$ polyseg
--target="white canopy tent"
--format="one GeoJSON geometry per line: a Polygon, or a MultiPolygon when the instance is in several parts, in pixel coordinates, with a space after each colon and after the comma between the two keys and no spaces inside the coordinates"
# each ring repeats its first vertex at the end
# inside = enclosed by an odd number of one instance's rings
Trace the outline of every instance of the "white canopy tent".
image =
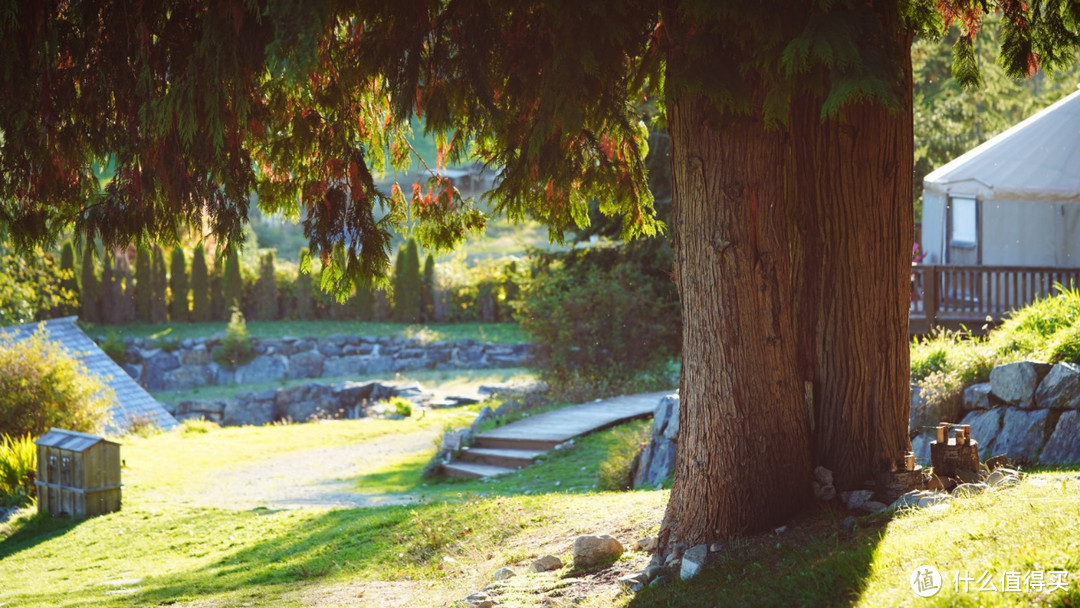
{"type": "Polygon", "coordinates": [[[924,263],[954,265],[1080,267],[1080,94],[1079,90],[933,172],[924,179],[921,246],[928,255],[924,263]]]}

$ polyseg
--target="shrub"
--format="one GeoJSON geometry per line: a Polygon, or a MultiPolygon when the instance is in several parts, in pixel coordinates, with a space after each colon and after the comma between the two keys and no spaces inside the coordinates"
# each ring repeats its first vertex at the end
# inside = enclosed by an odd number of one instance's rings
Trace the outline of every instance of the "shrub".
{"type": "Polygon", "coordinates": [[[57,311],[61,317],[73,314],[77,311],[75,304],[78,292],[78,285],[75,275],[74,249],[71,241],[66,241],[62,248],[60,268],[61,273],[60,286],[62,288],[64,297],[67,301],[57,307],[57,311]]]}
{"type": "MultiPolygon", "coordinates": [[[[653,258],[628,246],[592,249],[552,255],[540,260],[537,276],[527,283],[519,309],[520,326],[533,336],[535,344],[534,363],[555,392],[577,399],[619,391],[643,371],[656,369],[677,353],[680,341],[680,327],[678,302],[666,273],[655,276],[645,262],[653,258]]],[[[655,378],[665,381],[662,373],[655,378]]]]}
{"type": "Polygon", "coordinates": [[[170,317],[173,322],[183,322],[189,319],[188,293],[189,288],[184,251],[179,247],[175,247],[172,252],[171,258],[169,283],[171,294],[170,317]]]}
{"type": "Polygon", "coordinates": [[[314,304],[312,294],[312,283],[310,271],[306,272],[302,269],[303,261],[309,257],[309,253],[307,248],[302,248],[299,253],[299,258],[301,261],[301,268],[299,268],[294,283],[295,313],[296,318],[303,320],[309,320],[315,318],[314,304]]]}
{"type": "Polygon", "coordinates": [[[421,288],[421,320],[425,322],[432,322],[435,318],[435,312],[434,301],[436,290],[435,259],[430,253],[426,256],[424,267],[421,288]]]}
{"type": "Polygon", "coordinates": [[[197,419],[191,418],[183,421],[181,427],[183,435],[189,435],[206,434],[212,431],[219,430],[221,427],[217,423],[200,418],[197,419]]]}
{"type": "Polygon", "coordinates": [[[0,426],[7,434],[39,436],[54,427],[78,431],[97,432],[103,427],[110,405],[115,398],[111,389],[99,378],[89,372],[83,363],[71,355],[58,344],[49,340],[47,331],[42,327],[28,338],[18,341],[6,333],[0,332],[0,426]]]}
{"type": "Polygon", "coordinates": [[[211,312],[209,275],[203,246],[200,242],[195,249],[192,257],[191,272],[192,308],[191,315],[192,320],[196,322],[205,322],[211,320],[211,312]]]}
{"type": "Polygon", "coordinates": [[[108,333],[105,340],[100,346],[101,350],[114,361],[121,364],[127,362],[127,344],[116,332],[111,330],[108,333]]]}
{"type": "Polygon", "coordinates": [[[396,396],[391,398],[389,402],[391,406],[393,406],[395,413],[406,418],[412,417],[413,403],[402,397],[396,396]]]}
{"type": "Polygon", "coordinates": [[[239,257],[238,253],[234,251],[227,252],[223,282],[224,304],[226,310],[233,310],[234,307],[240,307],[243,302],[243,285],[240,268],[239,257]]]}
{"type": "Polygon", "coordinates": [[[14,252],[5,241],[0,241],[0,326],[25,323],[51,317],[54,311],[72,310],[77,307],[78,301],[74,292],[63,285],[73,275],[57,266],[53,255],[36,248],[26,252],[14,252]]]}
{"type": "Polygon", "coordinates": [[[31,435],[26,434],[20,437],[14,437],[7,435],[0,436],[0,506],[22,506],[28,503],[35,493],[32,479],[32,475],[36,470],[36,448],[31,435]]]}
{"type": "Polygon", "coordinates": [[[218,364],[227,369],[232,370],[251,361],[254,357],[251,341],[246,329],[246,323],[242,312],[234,307],[226,332],[224,340],[213,352],[213,358],[218,364]]]}

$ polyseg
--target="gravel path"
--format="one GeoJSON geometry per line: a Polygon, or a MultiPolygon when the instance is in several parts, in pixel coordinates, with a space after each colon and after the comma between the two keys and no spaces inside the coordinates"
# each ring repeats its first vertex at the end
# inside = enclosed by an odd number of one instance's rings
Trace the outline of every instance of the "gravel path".
{"type": "Polygon", "coordinates": [[[383,464],[387,458],[404,456],[430,450],[439,431],[428,430],[405,434],[392,434],[354,445],[288,452],[267,461],[220,472],[216,483],[204,489],[196,502],[209,506],[244,510],[262,507],[273,509],[363,507],[408,503],[414,499],[408,495],[363,494],[357,491],[355,481],[358,476],[383,464]]]}

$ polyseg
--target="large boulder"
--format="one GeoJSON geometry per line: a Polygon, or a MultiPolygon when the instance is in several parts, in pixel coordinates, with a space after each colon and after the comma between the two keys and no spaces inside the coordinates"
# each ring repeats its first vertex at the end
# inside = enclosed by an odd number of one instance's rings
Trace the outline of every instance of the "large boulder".
{"type": "Polygon", "coordinates": [[[231,426],[254,425],[265,425],[275,420],[275,405],[273,400],[259,400],[237,398],[226,401],[222,416],[222,424],[231,426]]]}
{"type": "Polygon", "coordinates": [[[289,357],[288,368],[288,375],[289,379],[316,378],[323,376],[324,357],[320,352],[313,350],[297,353],[289,357]]]}
{"type": "Polygon", "coordinates": [[[262,355],[257,357],[249,363],[237,368],[235,380],[237,384],[244,384],[276,382],[286,378],[288,371],[288,361],[283,355],[262,355]]]}
{"type": "Polygon", "coordinates": [[[1068,410],[1061,415],[1052,434],[1043,449],[1039,459],[1041,464],[1054,465],[1080,463],[1080,411],[1074,410],[1068,410]]]}
{"type": "Polygon", "coordinates": [[[931,432],[926,433],[922,433],[914,437],[911,441],[913,453],[917,462],[925,467],[931,465],[930,443],[936,439],[936,434],[931,432]]]}
{"type": "Polygon", "coordinates": [[[1004,414],[1001,428],[994,445],[994,455],[1005,454],[1013,461],[1023,463],[1030,463],[1035,461],[1045,441],[1049,411],[1045,409],[1035,410],[1024,410],[1016,408],[1007,408],[1004,414]]]}
{"type": "Polygon", "coordinates": [[[960,423],[964,425],[971,425],[971,437],[978,442],[980,458],[984,460],[998,453],[995,443],[1000,432],[1004,407],[983,411],[976,410],[968,413],[960,423]]]}
{"type": "Polygon", "coordinates": [[[1055,365],[1038,386],[1035,396],[1036,402],[1040,408],[1062,409],[1080,409],[1080,367],[1072,363],[1063,362],[1055,365]]]}
{"type": "Polygon", "coordinates": [[[575,568],[586,569],[610,562],[622,555],[624,548],[619,541],[609,535],[596,536],[586,535],[576,537],[573,547],[573,560],[575,568]]]}
{"type": "Polygon", "coordinates": [[[181,367],[181,363],[177,357],[171,353],[163,351],[158,351],[146,359],[143,368],[142,380],[141,384],[148,390],[164,390],[165,376],[166,373],[181,367]]]}
{"type": "Polygon", "coordinates": [[[183,366],[165,373],[162,382],[162,386],[163,390],[187,390],[204,387],[213,384],[213,374],[208,366],[183,366]]]}
{"type": "Polygon", "coordinates": [[[992,385],[988,382],[984,382],[971,385],[966,387],[963,392],[962,407],[964,411],[976,410],[977,409],[985,410],[990,409],[998,404],[998,400],[992,396],[992,385]]]}
{"type": "Polygon", "coordinates": [[[323,365],[323,376],[331,378],[336,377],[344,377],[357,376],[365,373],[366,369],[364,358],[357,355],[352,356],[334,357],[327,358],[323,365]]]}
{"type": "Polygon", "coordinates": [[[200,343],[195,345],[189,350],[180,351],[180,361],[185,366],[197,366],[208,365],[212,360],[210,351],[206,348],[204,344],[200,343]]]}
{"type": "Polygon", "coordinates": [[[673,394],[661,398],[654,411],[650,443],[642,451],[637,463],[632,482],[633,487],[655,486],[663,482],[674,470],[676,449],[675,441],[679,424],[679,395],[673,394]]]}
{"type": "Polygon", "coordinates": [[[1006,403],[1027,409],[1032,408],[1035,400],[1035,392],[1041,380],[1050,370],[1051,366],[1045,363],[1029,361],[1020,361],[997,366],[990,371],[990,381],[992,393],[1006,403]]]}

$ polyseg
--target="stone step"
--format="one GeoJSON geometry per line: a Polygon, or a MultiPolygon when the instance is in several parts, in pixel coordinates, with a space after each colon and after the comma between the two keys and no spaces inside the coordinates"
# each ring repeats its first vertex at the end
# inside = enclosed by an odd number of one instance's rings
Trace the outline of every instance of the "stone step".
{"type": "Polygon", "coordinates": [[[453,477],[476,478],[490,477],[514,472],[518,469],[471,462],[458,462],[443,465],[442,470],[445,475],[453,477]]]}
{"type": "Polygon", "coordinates": [[[511,468],[522,468],[530,465],[534,459],[545,453],[545,451],[533,450],[507,449],[479,448],[468,448],[460,451],[459,455],[460,461],[479,463],[511,468]]]}
{"type": "Polygon", "coordinates": [[[541,451],[546,451],[553,448],[563,441],[558,440],[540,439],[534,439],[522,437],[493,437],[482,434],[474,437],[474,447],[481,448],[522,450],[541,451]]]}

